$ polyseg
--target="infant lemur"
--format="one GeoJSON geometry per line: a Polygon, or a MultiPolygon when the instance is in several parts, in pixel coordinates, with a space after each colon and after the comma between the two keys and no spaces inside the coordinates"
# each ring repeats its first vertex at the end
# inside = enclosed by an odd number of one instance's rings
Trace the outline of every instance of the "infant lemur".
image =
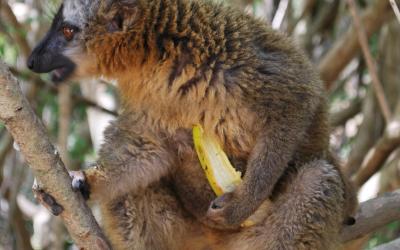
{"type": "Polygon", "coordinates": [[[64,0],[48,33],[29,58],[28,67],[38,73],[52,72],[53,82],[62,82],[70,78],[101,77],[117,80],[122,103],[120,115],[105,131],[105,142],[100,150],[97,167],[86,170],[83,174],[73,173],[74,188],[91,190],[86,195],[100,204],[105,232],[115,249],[336,249],[339,245],[338,236],[342,226],[355,207],[352,193],[329,150],[329,131],[325,96],[322,84],[308,59],[286,36],[275,31],[262,21],[223,4],[204,0],[64,0]],[[243,183],[232,192],[216,198],[201,167],[193,146],[191,132],[193,124],[201,124],[206,132],[216,137],[236,169],[243,173],[243,183]],[[256,225],[244,228],[239,226],[267,199],[271,200],[264,219],[256,225]]]}

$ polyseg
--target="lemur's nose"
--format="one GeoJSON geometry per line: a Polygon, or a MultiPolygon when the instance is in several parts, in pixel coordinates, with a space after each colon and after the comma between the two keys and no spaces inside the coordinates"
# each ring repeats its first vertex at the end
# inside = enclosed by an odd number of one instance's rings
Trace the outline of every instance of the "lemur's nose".
{"type": "Polygon", "coordinates": [[[32,70],[33,70],[35,62],[34,57],[32,55],[28,58],[27,63],[27,67],[32,70]]]}

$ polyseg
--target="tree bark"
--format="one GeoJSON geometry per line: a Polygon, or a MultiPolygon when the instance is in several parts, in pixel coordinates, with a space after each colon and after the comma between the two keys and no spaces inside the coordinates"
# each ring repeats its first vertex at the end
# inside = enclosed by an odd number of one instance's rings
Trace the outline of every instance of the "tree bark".
{"type": "Polygon", "coordinates": [[[344,227],[341,234],[341,238],[342,242],[347,242],[361,237],[380,228],[381,227],[389,223],[400,219],[400,190],[394,192],[385,194],[379,197],[362,203],[360,206],[356,216],[355,215],[356,223],[353,225],[344,227]]]}
{"type": "Polygon", "coordinates": [[[64,222],[71,236],[77,245],[83,249],[110,249],[107,241],[88,207],[80,194],[73,191],[70,177],[61,160],[58,152],[50,142],[43,124],[34,113],[25,97],[23,95],[16,79],[9,71],[4,63],[0,60],[0,118],[3,122],[14,138],[22,153],[34,172],[41,190],[42,190],[55,199],[56,203],[60,206],[60,215],[64,222]]]}

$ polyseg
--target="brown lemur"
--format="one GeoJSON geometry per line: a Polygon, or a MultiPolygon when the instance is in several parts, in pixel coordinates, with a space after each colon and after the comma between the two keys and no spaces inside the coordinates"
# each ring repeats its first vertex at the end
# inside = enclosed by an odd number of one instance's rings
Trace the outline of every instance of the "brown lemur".
{"type": "Polygon", "coordinates": [[[52,72],[53,82],[61,82],[72,78],[101,77],[117,80],[122,103],[121,115],[105,131],[105,141],[99,153],[98,166],[79,173],[73,173],[73,187],[83,190],[89,187],[91,200],[99,201],[103,217],[103,226],[114,248],[119,249],[335,249],[338,245],[338,237],[342,224],[353,211],[355,204],[352,193],[329,149],[329,135],[325,95],[321,82],[307,58],[286,36],[275,31],[262,21],[219,3],[203,0],[64,0],[48,33],[29,58],[28,67],[37,73],[52,72]],[[210,187],[197,158],[191,137],[191,129],[194,124],[201,124],[206,132],[216,137],[237,169],[243,173],[243,183],[232,192],[217,198],[210,187]],[[243,228],[239,227],[267,198],[271,200],[264,219],[255,226],[243,228]]]}

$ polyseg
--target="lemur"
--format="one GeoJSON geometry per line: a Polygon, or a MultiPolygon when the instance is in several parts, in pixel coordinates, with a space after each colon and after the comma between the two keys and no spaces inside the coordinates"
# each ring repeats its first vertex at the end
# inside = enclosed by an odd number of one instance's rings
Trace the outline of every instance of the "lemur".
{"type": "Polygon", "coordinates": [[[117,81],[122,103],[119,117],[105,130],[105,141],[100,151],[97,166],[84,171],[71,173],[73,187],[82,191],[92,200],[98,201],[101,207],[104,229],[114,249],[335,249],[339,244],[338,237],[343,223],[354,210],[355,203],[351,190],[329,150],[329,127],[327,123],[327,104],[323,87],[310,62],[291,40],[262,21],[223,4],[205,0],[64,0],[47,34],[32,53],[26,65],[37,74],[51,72],[52,80],[57,83],[70,79],[101,77],[117,81]],[[216,197],[206,179],[194,149],[191,133],[193,124],[199,124],[220,143],[235,167],[243,173],[243,182],[232,192],[216,197]],[[271,200],[262,221],[251,227],[241,227],[242,222],[256,211],[267,198],[271,200]]]}

